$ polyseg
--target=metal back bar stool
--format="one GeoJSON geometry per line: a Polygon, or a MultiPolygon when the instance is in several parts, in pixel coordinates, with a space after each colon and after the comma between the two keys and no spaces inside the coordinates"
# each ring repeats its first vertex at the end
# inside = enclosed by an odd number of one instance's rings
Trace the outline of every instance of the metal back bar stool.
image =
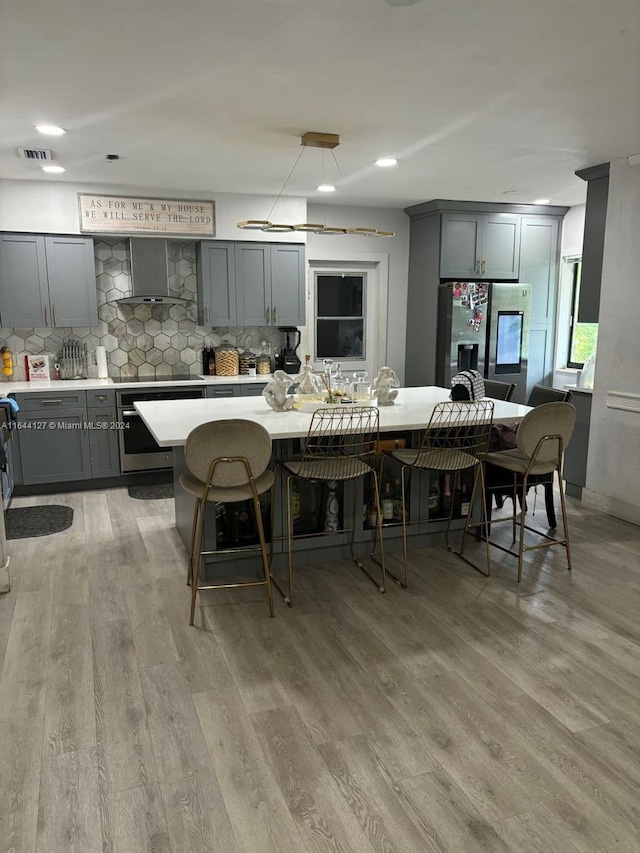
{"type": "Polygon", "coordinates": [[[199,590],[266,585],[270,615],[274,617],[274,611],[270,572],[270,562],[267,551],[259,496],[271,489],[275,481],[274,473],[268,468],[271,457],[271,438],[262,426],[251,421],[236,419],[210,422],[196,428],[188,435],[185,447],[185,462],[189,472],[180,477],[180,485],[195,498],[187,581],[191,586],[190,626],[194,624],[196,598],[199,590]],[[202,550],[206,502],[232,503],[252,499],[259,544],[256,548],[202,550]],[[199,585],[199,569],[202,555],[246,551],[259,550],[262,558],[264,580],[199,585]]]}
{"type": "Polygon", "coordinates": [[[566,547],[568,567],[571,571],[571,557],[564,491],[561,474],[563,453],[571,438],[575,427],[576,410],[569,402],[552,402],[537,406],[523,418],[517,431],[517,445],[515,449],[488,453],[487,463],[513,473],[513,514],[509,517],[493,520],[493,524],[503,521],[511,521],[513,526],[513,542],[515,543],[517,522],[520,526],[518,554],[494,542],[490,544],[518,557],[518,582],[521,582],[523,555],[527,551],[558,544],[566,547]],[[552,537],[525,523],[526,505],[526,494],[532,477],[551,476],[550,488],[552,488],[554,472],[558,477],[564,534],[563,538],[552,537]],[[537,533],[547,541],[531,546],[524,546],[524,529],[537,533]],[[516,505],[516,494],[518,489],[521,509],[518,523],[516,505]]]}
{"type": "MultiPolygon", "coordinates": [[[[473,470],[474,476],[469,514],[473,505],[479,482],[484,510],[484,482],[482,462],[487,453],[493,418],[494,403],[488,400],[443,402],[436,405],[426,429],[419,449],[393,451],[392,456],[402,463],[401,475],[404,578],[400,580],[388,572],[401,586],[408,586],[408,567],[407,524],[419,523],[425,519],[406,522],[406,475],[408,470],[413,469],[420,471],[449,472],[454,474],[454,494],[462,471],[473,470]]],[[[446,544],[450,551],[449,534],[453,511],[453,500],[450,507],[445,534],[446,544]]],[[[469,515],[464,530],[460,552],[455,552],[469,563],[463,555],[469,515]]],[[[487,545],[487,574],[490,574],[489,550],[487,545]]]]}
{"type": "Polygon", "coordinates": [[[287,461],[281,463],[286,475],[287,533],[288,555],[288,594],[280,591],[288,605],[292,607],[293,591],[293,561],[292,546],[293,534],[291,481],[296,478],[317,482],[353,481],[368,476],[373,477],[377,522],[376,534],[371,555],[381,568],[381,576],[379,581],[374,578],[355,554],[354,546],[357,490],[353,490],[353,515],[351,528],[350,549],[352,560],[382,592],[386,591],[385,565],[381,523],[382,515],[380,506],[378,473],[372,463],[376,456],[376,448],[379,437],[379,413],[376,406],[333,406],[319,409],[314,412],[300,461],[287,461]],[[380,560],[373,557],[378,535],[380,539],[380,560]]]}

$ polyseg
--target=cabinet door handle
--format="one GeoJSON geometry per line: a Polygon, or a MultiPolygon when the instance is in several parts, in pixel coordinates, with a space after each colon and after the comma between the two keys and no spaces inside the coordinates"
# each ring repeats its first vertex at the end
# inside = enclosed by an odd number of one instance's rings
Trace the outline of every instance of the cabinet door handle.
{"type": "Polygon", "coordinates": [[[50,399],[46,400],[41,400],[41,405],[59,405],[63,403],[62,399],[50,399]]]}
{"type": "Polygon", "coordinates": [[[486,263],[487,263],[486,259],[483,259],[482,262],[482,274],[484,275],[486,272],[486,263]]]}
{"type": "Polygon", "coordinates": [[[266,310],[266,321],[267,325],[269,325],[271,321],[270,318],[271,310],[268,306],[266,310]]]}
{"type": "Polygon", "coordinates": [[[277,320],[277,306],[274,306],[273,309],[273,324],[276,325],[277,325],[278,321],[277,320]]]}
{"type": "Polygon", "coordinates": [[[44,307],[44,325],[47,326],[49,325],[48,316],[48,307],[46,304],[44,307]]]}
{"type": "Polygon", "coordinates": [[[56,314],[55,309],[55,305],[52,304],[51,308],[52,312],[52,325],[55,326],[57,325],[56,314]]]}
{"type": "Polygon", "coordinates": [[[205,312],[204,310],[205,319],[205,323],[209,324],[209,306],[205,306],[205,312]]]}
{"type": "Polygon", "coordinates": [[[232,389],[226,389],[224,390],[216,390],[215,392],[215,396],[233,396],[234,393],[232,389]]]}

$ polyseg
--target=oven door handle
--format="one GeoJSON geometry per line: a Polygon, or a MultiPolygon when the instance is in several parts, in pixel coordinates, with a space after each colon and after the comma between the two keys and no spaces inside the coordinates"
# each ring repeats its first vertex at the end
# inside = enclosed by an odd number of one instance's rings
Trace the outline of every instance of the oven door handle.
{"type": "Polygon", "coordinates": [[[135,410],[124,410],[119,414],[124,417],[128,417],[135,416],[140,417],[139,413],[135,410]]]}

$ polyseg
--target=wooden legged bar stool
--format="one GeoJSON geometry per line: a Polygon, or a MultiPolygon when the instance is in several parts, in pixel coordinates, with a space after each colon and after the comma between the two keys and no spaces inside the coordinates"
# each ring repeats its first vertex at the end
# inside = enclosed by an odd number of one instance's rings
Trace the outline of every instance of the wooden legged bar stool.
{"type": "Polygon", "coordinates": [[[195,497],[187,582],[191,587],[190,625],[194,624],[196,598],[199,590],[266,585],[270,615],[274,617],[274,609],[269,565],[259,496],[272,489],[276,477],[268,467],[271,457],[271,438],[262,426],[251,421],[236,419],[210,422],[197,427],[188,435],[185,446],[185,462],[189,472],[180,477],[180,486],[195,497]],[[206,502],[232,503],[252,499],[259,542],[258,548],[202,550],[206,502]],[[246,552],[257,550],[261,552],[264,580],[231,583],[198,585],[201,556],[240,550],[246,552]]]}

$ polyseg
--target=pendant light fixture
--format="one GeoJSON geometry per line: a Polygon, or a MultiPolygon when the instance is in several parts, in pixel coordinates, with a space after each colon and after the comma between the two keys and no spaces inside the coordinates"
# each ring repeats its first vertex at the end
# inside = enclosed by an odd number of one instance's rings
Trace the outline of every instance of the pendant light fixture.
{"type": "MultiPolygon", "coordinates": [[[[326,133],[312,132],[306,132],[301,138],[301,149],[286,179],[265,220],[249,219],[237,222],[237,227],[242,230],[259,230],[269,233],[282,233],[294,231],[307,232],[329,236],[356,235],[370,237],[395,237],[395,232],[366,227],[361,224],[350,227],[343,227],[327,226],[326,221],[327,206],[325,204],[325,223],[311,223],[307,222],[298,224],[276,223],[271,221],[271,216],[286,188],[306,148],[321,148],[321,183],[317,186],[318,191],[328,193],[333,192],[336,188],[325,181],[325,170],[324,153],[326,149],[330,151],[340,178],[343,176],[333,150],[340,144],[339,135],[326,133]]],[[[352,206],[358,220],[360,220],[360,214],[347,189],[352,206]]]]}

